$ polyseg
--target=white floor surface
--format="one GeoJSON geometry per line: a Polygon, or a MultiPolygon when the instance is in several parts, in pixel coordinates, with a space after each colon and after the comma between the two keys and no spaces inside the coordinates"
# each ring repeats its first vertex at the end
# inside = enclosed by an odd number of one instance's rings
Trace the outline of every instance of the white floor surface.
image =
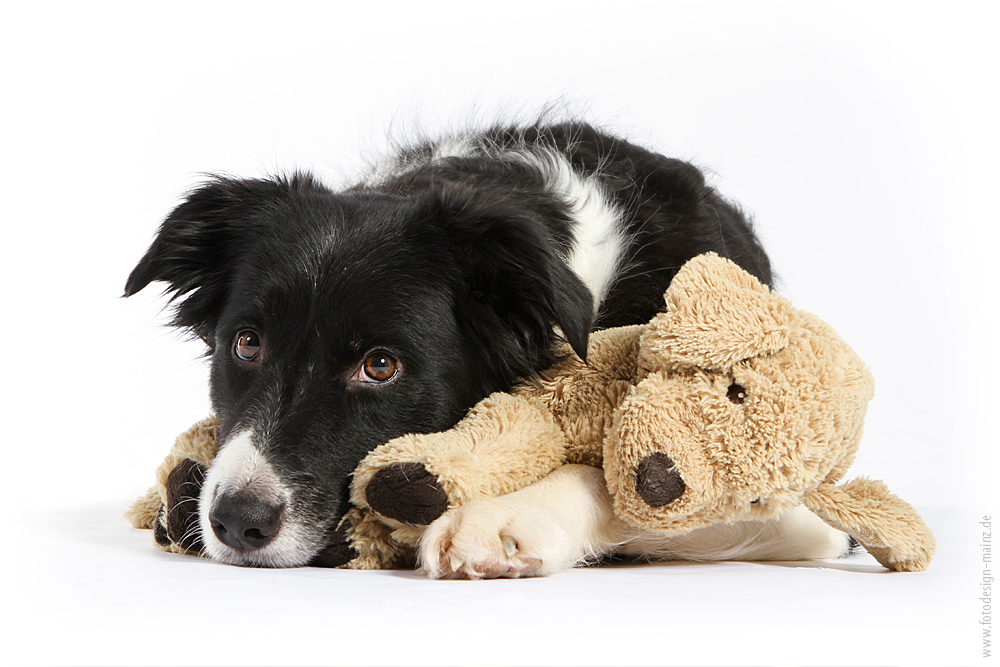
{"type": "Polygon", "coordinates": [[[415,571],[354,571],[311,568],[276,570],[239,568],[154,550],[149,531],[132,530],[118,515],[126,503],[121,506],[83,507],[38,515],[30,553],[21,553],[12,583],[20,603],[7,625],[6,653],[12,664],[194,665],[199,664],[513,665],[528,664],[617,665],[984,664],[976,596],[976,516],[949,510],[924,511],[943,546],[931,569],[923,573],[887,573],[867,554],[823,563],[679,563],[589,568],[541,579],[472,582],[428,580],[415,571]]]}

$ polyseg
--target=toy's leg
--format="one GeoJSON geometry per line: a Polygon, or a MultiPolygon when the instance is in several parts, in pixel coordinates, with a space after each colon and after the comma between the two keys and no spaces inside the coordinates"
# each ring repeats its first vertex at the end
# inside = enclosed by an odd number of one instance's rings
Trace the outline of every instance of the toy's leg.
{"type": "Polygon", "coordinates": [[[853,536],[886,568],[899,571],[920,571],[926,569],[934,554],[936,543],[933,534],[911,505],[891,493],[883,482],[864,478],[859,478],[841,486],[824,485],[805,498],[805,505],[832,526],[853,536]]]}
{"type": "Polygon", "coordinates": [[[495,394],[481,401],[456,427],[442,433],[403,436],[378,447],[366,457],[356,469],[352,485],[351,500],[356,507],[373,510],[392,525],[428,525],[450,507],[460,506],[476,499],[502,495],[523,488],[550,472],[565,460],[566,438],[545,407],[527,398],[506,394],[495,394]]]}
{"type": "Polygon", "coordinates": [[[587,558],[600,555],[616,544],[621,523],[614,516],[601,469],[571,463],[561,467],[536,483],[508,495],[474,501],[449,511],[427,528],[420,543],[419,556],[422,567],[432,577],[471,579],[536,576],[562,571],[587,558]]]}
{"type": "Polygon", "coordinates": [[[215,456],[217,445],[217,418],[211,417],[197,423],[177,437],[170,451],[156,471],[157,484],[143,497],[139,499],[125,515],[135,528],[153,529],[156,544],[166,551],[198,553],[202,548],[198,519],[198,499],[206,468],[215,456]]]}

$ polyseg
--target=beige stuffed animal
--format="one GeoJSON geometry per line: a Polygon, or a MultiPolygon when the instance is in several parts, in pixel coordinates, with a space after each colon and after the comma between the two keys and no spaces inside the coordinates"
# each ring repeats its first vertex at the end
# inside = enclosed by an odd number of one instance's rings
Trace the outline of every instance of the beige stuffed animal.
{"type": "MultiPolygon", "coordinates": [[[[495,394],[482,401],[454,428],[439,434],[403,436],[374,449],[357,468],[352,486],[353,508],[344,525],[349,550],[335,545],[330,563],[366,568],[408,566],[424,527],[451,507],[515,491],[541,479],[564,462],[602,466],[617,517],[630,526],[662,535],[681,534],[716,523],[771,519],[802,503],[829,524],[853,536],[889,570],[922,570],[930,563],[935,546],[934,537],[911,506],[890,493],[884,484],[862,478],[837,486],[855,456],[874,382],[862,362],[829,326],[775,294],[730,261],[709,253],[691,260],[678,272],[666,294],[666,311],[647,324],[592,333],[586,364],[572,355],[508,394],[495,394]]],[[[176,456],[161,467],[161,483],[133,508],[134,524],[161,524],[157,540],[165,548],[176,548],[189,529],[171,527],[171,517],[180,516],[192,466],[178,467],[176,456]]]]}

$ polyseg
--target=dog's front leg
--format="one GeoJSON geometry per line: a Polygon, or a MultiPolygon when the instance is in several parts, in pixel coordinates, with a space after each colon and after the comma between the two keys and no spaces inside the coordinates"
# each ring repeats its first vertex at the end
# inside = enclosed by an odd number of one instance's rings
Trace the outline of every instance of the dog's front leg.
{"type": "Polygon", "coordinates": [[[614,515],[601,468],[571,464],[562,466],[534,484],[507,495],[477,500],[448,511],[427,528],[420,542],[419,556],[422,569],[434,578],[485,578],[539,576],[558,572],[605,553],[619,541],[623,533],[621,524],[614,515]]]}

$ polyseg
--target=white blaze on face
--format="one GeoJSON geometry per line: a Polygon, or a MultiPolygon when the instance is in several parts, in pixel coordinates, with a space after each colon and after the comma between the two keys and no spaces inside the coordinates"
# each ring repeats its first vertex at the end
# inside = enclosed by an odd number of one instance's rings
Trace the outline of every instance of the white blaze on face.
{"type": "Polygon", "coordinates": [[[220,450],[212,464],[204,484],[202,500],[205,500],[205,490],[212,489],[211,501],[220,494],[246,490],[252,491],[263,499],[273,503],[286,500],[277,493],[280,482],[270,463],[254,443],[254,434],[252,430],[244,430],[233,435],[220,450]]]}
{"type": "Polygon", "coordinates": [[[304,565],[311,559],[313,550],[306,539],[302,525],[287,512],[283,512],[282,522],[276,538],[261,549],[243,553],[220,542],[211,525],[211,512],[213,504],[220,495],[246,490],[269,504],[289,507],[292,492],[282,481],[265,455],[255,444],[255,434],[251,429],[236,432],[221,448],[208,471],[199,500],[199,521],[206,553],[213,559],[234,564],[279,567],[291,567],[304,565]]]}

